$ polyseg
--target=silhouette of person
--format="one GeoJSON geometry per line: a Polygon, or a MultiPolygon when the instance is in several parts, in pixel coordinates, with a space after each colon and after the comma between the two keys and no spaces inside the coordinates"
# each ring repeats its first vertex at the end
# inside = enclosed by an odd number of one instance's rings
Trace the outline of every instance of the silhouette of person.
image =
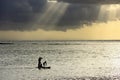
{"type": "Polygon", "coordinates": [[[42,65],[41,60],[44,58],[40,57],[39,56],[38,63],[38,69],[41,69],[42,67],[42,65]]]}
{"type": "Polygon", "coordinates": [[[46,60],[44,63],[43,61],[43,63],[44,68],[47,64],[46,60]]]}

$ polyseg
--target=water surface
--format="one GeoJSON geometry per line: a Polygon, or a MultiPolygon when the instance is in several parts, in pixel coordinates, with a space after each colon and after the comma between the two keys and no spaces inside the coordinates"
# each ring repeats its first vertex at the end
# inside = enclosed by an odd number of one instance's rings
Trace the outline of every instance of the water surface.
{"type": "Polygon", "coordinates": [[[117,77],[119,80],[120,68],[120,42],[118,41],[0,41],[3,42],[9,42],[14,44],[0,44],[0,80],[56,80],[54,79],[61,80],[69,80],[73,79],[77,80],[81,80],[81,78],[86,78],[86,80],[90,79],[93,80],[92,78],[97,77],[95,78],[101,77],[105,80],[107,76],[107,78],[112,78],[117,77]],[[37,69],[37,61],[39,56],[43,57],[43,61],[47,60],[48,66],[51,66],[51,69],[45,70],[44,69],[40,70],[37,69]]]}

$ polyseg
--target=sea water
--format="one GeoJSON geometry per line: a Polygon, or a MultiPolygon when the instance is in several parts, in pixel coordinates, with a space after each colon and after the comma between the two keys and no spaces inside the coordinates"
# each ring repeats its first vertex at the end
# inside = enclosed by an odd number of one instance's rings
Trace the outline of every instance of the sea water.
{"type": "Polygon", "coordinates": [[[2,43],[7,43],[5,44],[0,44],[0,80],[97,80],[98,77],[100,80],[112,80],[113,78],[119,80],[120,70],[120,42],[118,41],[0,41],[2,43]],[[40,69],[42,70],[37,69],[38,59],[39,57],[43,57],[42,62],[47,61],[47,66],[51,66],[51,69],[40,69]]]}

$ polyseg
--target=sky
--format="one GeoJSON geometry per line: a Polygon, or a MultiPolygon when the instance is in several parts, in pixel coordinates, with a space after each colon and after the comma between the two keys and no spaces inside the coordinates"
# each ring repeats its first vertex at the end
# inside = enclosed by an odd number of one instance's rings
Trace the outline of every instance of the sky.
{"type": "Polygon", "coordinates": [[[59,1],[51,0],[0,0],[0,40],[120,40],[120,4],[118,4],[120,1],[118,0],[57,0],[59,1]]]}

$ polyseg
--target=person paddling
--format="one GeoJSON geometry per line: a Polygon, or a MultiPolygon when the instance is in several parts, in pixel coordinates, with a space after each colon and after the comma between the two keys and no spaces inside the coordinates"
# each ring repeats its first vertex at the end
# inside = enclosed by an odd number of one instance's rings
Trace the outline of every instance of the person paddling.
{"type": "Polygon", "coordinates": [[[38,63],[38,69],[41,69],[42,67],[42,65],[41,60],[44,58],[40,57],[39,56],[38,63]]]}
{"type": "Polygon", "coordinates": [[[42,60],[44,58],[40,57],[38,59],[38,67],[36,67],[40,70],[41,69],[50,69],[51,67],[50,66],[46,66],[47,64],[46,60],[42,65],[41,59],[42,60]]]}

